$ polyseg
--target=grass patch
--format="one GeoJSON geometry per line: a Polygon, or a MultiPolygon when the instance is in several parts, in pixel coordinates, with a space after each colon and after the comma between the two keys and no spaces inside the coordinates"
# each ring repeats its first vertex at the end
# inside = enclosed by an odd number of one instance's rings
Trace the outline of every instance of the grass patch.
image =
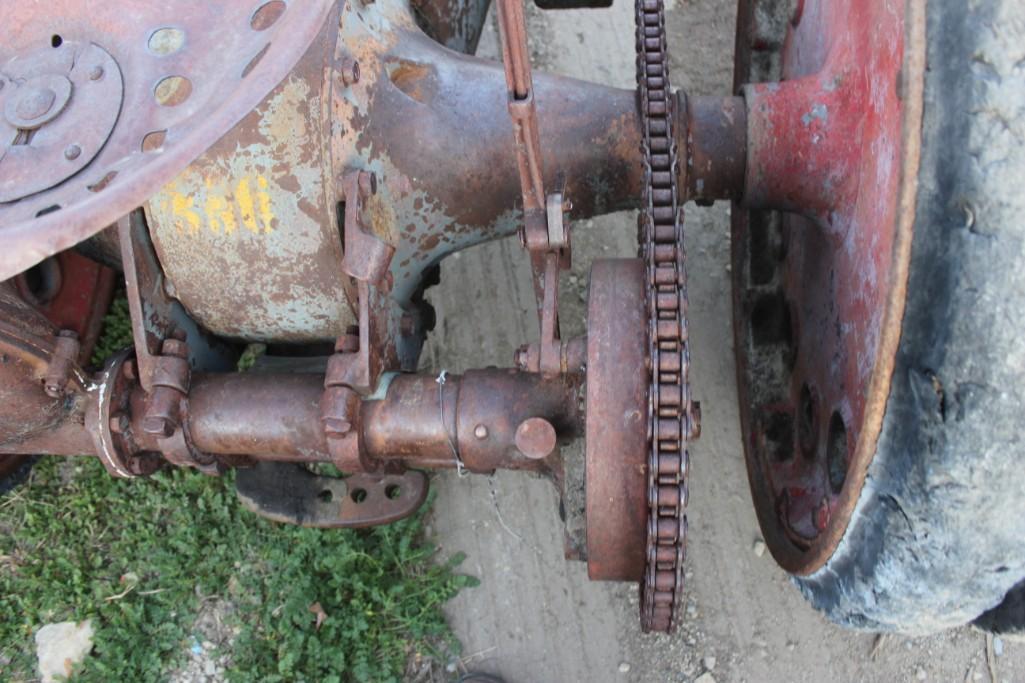
{"type": "MultiPolygon", "coordinates": [[[[0,681],[36,680],[34,632],[45,623],[92,618],[96,645],[76,674],[75,681],[160,681],[181,665],[196,638],[195,627],[201,608],[215,598],[234,605],[227,617],[233,634],[228,679],[236,681],[399,681],[410,657],[438,655],[437,648],[454,653],[459,649],[439,607],[475,579],[455,573],[460,555],[438,565],[433,547],[422,539],[422,517],[428,506],[407,520],[368,530],[316,530],[271,523],[243,509],[234,497],[233,474],[214,479],[190,470],[169,469],[145,480],[114,480],[95,458],[64,459],[47,458],[38,463],[27,485],[0,500],[0,681]]],[[[126,300],[120,296],[114,303],[94,358],[97,363],[131,342],[126,300]]]]}
{"type": "Polygon", "coordinates": [[[421,541],[421,516],[366,531],[320,531],[270,523],[242,509],[235,499],[231,476],[216,478],[179,470],[160,473],[145,481],[128,481],[112,479],[94,458],[64,462],[50,457],[37,464],[30,484],[0,502],[0,663],[0,679],[12,681],[35,679],[34,631],[43,623],[93,618],[97,644],[75,679],[85,681],[161,681],[183,658],[193,640],[192,627],[203,599],[218,595],[237,606],[231,617],[239,631],[231,648],[230,678],[239,681],[398,681],[410,655],[432,655],[435,644],[457,648],[439,607],[473,579],[453,572],[461,557],[436,565],[433,548],[421,541]],[[318,631],[310,607],[318,602],[327,616],[318,631]]]}

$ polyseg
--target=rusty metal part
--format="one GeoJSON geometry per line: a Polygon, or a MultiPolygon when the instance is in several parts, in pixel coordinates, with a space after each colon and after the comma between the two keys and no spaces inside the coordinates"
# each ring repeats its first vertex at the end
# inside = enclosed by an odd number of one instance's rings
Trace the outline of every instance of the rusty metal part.
{"type": "Polygon", "coordinates": [[[287,463],[260,463],[253,467],[239,469],[236,478],[236,491],[242,504],[255,513],[274,521],[318,528],[357,528],[385,524],[407,517],[418,509],[426,499],[428,488],[427,478],[422,472],[410,471],[400,474],[356,474],[343,478],[317,476],[301,466],[287,463]]]}
{"type": "Polygon", "coordinates": [[[453,50],[471,55],[475,53],[491,4],[491,0],[412,0],[411,5],[419,25],[427,35],[439,43],[453,50]]]}
{"type": "Polygon", "coordinates": [[[44,382],[52,363],[57,339],[57,330],[42,314],[19,297],[13,285],[9,281],[0,283],[0,403],[5,408],[0,415],[0,447],[6,453],[33,454],[31,442],[50,433],[81,410],[81,398],[88,380],[75,363],[70,363],[63,378],[70,383],[71,395],[66,397],[62,391],[55,399],[44,392],[44,382]]]}
{"type": "MultiPolygon", "coordinates": [[[[377,324],[405,370],[414,370],[429,314],[416,299],[437,262],[452,252],[518,231],[520,220],[514,208],[520,196],[518,169],[511,161],[504,76],[501,65],[454,54],[423,35],[402,3],[381,2],[362,7],[357,2],[342,5],[292,72],[235,128],[148,202],[147,212],[156,249],[175,295],[205,328],[224,337],[293,344],[332,340],[355,321],[356,294],[338,267],[342,251],[338,214],[345,199],[344,170],[360,168],[377,176],[377,193],[366,204],[365,228],[395,250],[389,271],[393,287],[377,324]],[[334,74],[355,59],[360,65],[360,79],[348,86],[334,74]],[[395,334],[403,314],[412,316],[408,335],[395,334]],[[253,210],[244,210],[239,185],[244,179],[253,210]]],[[[641,174],[633,162],[640,139],[633,93],[539,73],[534,79],[544,167],[554,178],[565,176],[575,218],[635,206],[641,174]]]]}
{"type": "Polygon", "coordinates": [[[160,355],[153,357],[150,379],[149,397],[142,423],[143,432],[158,437],[170,437],[181,425],[180,417],[182,400],[188,397],[190,378],[190,369],[188,361],[188,349],[183,331],[175,331],[174,336],[163,341],[160,355]]]}
{"type": "Polygon", "coordinates": [[[142,388],[149,393],[153,388],[153,377],[164,340],[176,334],[183,335],[190,341],[187,350],[190,367],[211,370],[226,370],[235,366],[235,352],[226,344],[199,327],[182,306],[168,296],[168,283],[159,265],[150,240],[145,215],[140,209],[118,220],[116,226],[119,238],[135,352],[135,363],[142,388]]]}
{"type": "Polygon", "coordinates": [[[0,205],[17,201],[54,187],[79,172],[95,158],[109,138],[121,109],[123,96],[122,75],[116,62],[104,49],[94,44],[63,40],[59,47],[39,42],[37,49],[15,56],[0,68],[8,85],[0,90],[0,104],[4,112],[0,127],[0,205]],[[91,78],[96,69],[105,77],[91,78]]]}
{"type": "MultiPolygon", "coordinates": [[[[6,248],[0,254],[0,279],[7,278],[105,228],[141,204],[233,126],[285,77],[313,40],[334,3],[324,0],[304,4],[302,11],[285,11],[271,27],[251,23],[261,2],[238,0],[214,4],[197,0],[139,4],[127,13],[119,3],[89,4],[60,0],[41,13],[36,6],[4,2],[0,14],[5,37],[0,60],[8,65],[49,50],[54,65],[39,75],[66,75],[74,92],[63,113],[40,127],[28,141],[47,139],[50,126],[57,132],[74,122],[83,135],[98,135],[104,126],[76,123],[123,112],[100,150],[83,137],[82,141],[63,137],[54,169],[85,165],[79,172],[51,188],[0,205],[0,230],[6,248]],[[75,98],[89,102],[89,91],[104,92],[121,82],[124,101],[115,103],[111,94],[80,110],[75,98]],[[97,58],[82,62],[84,81],[73,68],[58,69],[57,63],[68,64],[76,52],[97,58]],[[153,153],[145,142],[151,134],[160,134],[160,153],[153,153]],[[162,40],[168,30],[180,31],[181,40],[162,40]],[[72,143],[79,147],[77,154],[67,146],[72,143]]],[[[54,182],[49,170],[39,170],[31,158],[24,158],[33,169],[27,172],[19,162],[15,175],[30,174],[54,182]]],[[[49,96],[43,93],[24,105],[25,115],[41,109],[49,96]]],[[[57,108],[60,86],[46,85],[55,94],[49,110],[57,108]]],[[[15,161],[11,149],[0,162],[2,168],[15,161]]],[[[49,111],[29,121],[17,119],[19,125],[50,117],[49,111]]]]}
{"type": "MultiPolygon", "coordinates": [[[[557,434],[552,424],[543,417],[531,417],[520,423],[515,432],[514,442],[518,450],[527,457],[535,460],[546,458],[554,452],[557,445],[557,434]]],[[[477,436],[475,427],[474,436],[477,436]]]]}
{"type": "Polygon", "coordinates": [[[648,391],[650,376],[646,368],[648,354],[645,264],[641,259],[595,260],[591,268],[588,306],[586,432],[585,439],[586,527],[588,576],[593,580],[640,581],[644,578],[648,511],[647,476],[649,446],[648,391]]]}
{"type": "Polygon", "coordinates": [[[135,436],[144,436],[140,426],[138,430],[132,425],[131,416],[142,412],[131,410],[132,390],[138,383],[133,367],[131,350],[125,350],[110,359],[97,379],[97,386],[85,411],[84,426],[80,429],[89,434],[93,443],[94,453],[112,476],[123,478],[149,475],[157,469],[162,461],[158,455],[146,452],[137,444],[135,436]]]}
{"type": "Polygon", "coordinates": [[[516,435],[519,425],[531,418],[542,417],[549,422],[560,439],[572,438],[581,432],[583,418],[579,413],[579,380],[562,377],[547,379],[536,373],[526,373],[509,370],[490,369],[469,371],[463,375],[447,375],[444,384],[427,375],[397,375],[392,378],[383,397],[366,401],[362,409],[363,434],[366,451],[374,458],[403,461],[409,467],[455,467],[458,461],[471,472],[488,473],[500,468],[546,471],[552,468],[551,457],[536,460],[517,448],[516,435]]]}
{"type": "MultiPolygon", "coordinates": [[[[556,374],[563,374],[567,373],[580,374],[585,372],[587,361],[587,337],[578,337],[568,340],[560,345],[559,369],[556,374]]],[[[540,344],[536,342],[521,346],[514,355],[514,362],[518,370],[527,371],[538,371],[540,364],[540,344]]]]}
{"type": "Polygon", "coordinates": [[[383,284],[389,272],[389,267],[395,251],[394,247],[368,231],[365,204],[371,201],[376,192],[377,180],[375,174],[365,171],[354,171],[347,174],[343,180],[345,191],[344,240],[343,257],[341,265],[342,271],[354,279],[363,281],[376,286],[383,284]]]}
{"type": "Polygon", "coordinates": [[[646,266],[647,343],[650,380],[648,391],[648,476],[645,573],[641,585],[641,623],[643,631],[673,631],[681,598],[687,525],[685,511],[688,496],[687,479],[689,468],[688,441],[699,433],[688,384],[689,350],[685,256],[677,145],[673,133],[674,117],[668,70],[668,60],[663,0],[636,0],[636,22],[639,107],[644,123],[643,148],[645,177],[639,220],[642,257],[646,266]]]}
{"type": "Polygon", "coordinates": [[[748,149],[747,134],[747,112],[743,97],[689,96],[680,91],[675,94],[674,112],[677,117],[675,128],[677,147],[686,159],[685,167],[680,170],[682,190],[688,198],[704,204],[720,199],[738,200],[743,192],[748,149]]]}
{"type": "Polygon", "coordinates": [[[61,330],[56,337],[56,342],[44,377],[43,386],[45,393],[52,398],[62,398],[74,366],[80,355],[80,345],[75,332],[71,330],[61,330]]]}
{"type": "Polygon", "coordinates": [[[766,542],[775,559],[788,571],[805,575],[817,570],[834,554],[862,490],[885,412],[905,300],[919,154],[925,48],[924,3],[828,2],[806,3],[798,21],[781,21],[787,35],[752,43],[745,37],[767,33],[752,3],[741,3],[736,83],[770,79],[781,82],[744,86],[749,134],[744,206],[733,210],[734,325],[742,426],[751,491],[766,542]],[[764,63],[780,63],[779,73],[766,74],[764,63]]]}

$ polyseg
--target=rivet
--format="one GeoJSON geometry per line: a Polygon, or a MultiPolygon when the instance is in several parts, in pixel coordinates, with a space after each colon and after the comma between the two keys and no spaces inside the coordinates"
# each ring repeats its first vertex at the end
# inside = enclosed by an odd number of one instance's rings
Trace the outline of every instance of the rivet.
{"type": "Polygon", "coordinates": [[[64,151],[64,155],[67,160],[72,161],[76,159],[80,156],[81,152],[81,148],[76,144],[70,144],[64,151]]]}
{"type": "Polygon", "coordinates": [[[96,81],[102,78],[104,74],[104,70],[102,66],[98,65],[94,65],[90,70],[88,75],[90,80],[96,81]]]}
{"type": "Polygon", "coordinates": [[[489,433],[487,427],[483,424],[477,424],[474,430],[474,434],[477,439],[482,440],[487,439],[489,433]]]}

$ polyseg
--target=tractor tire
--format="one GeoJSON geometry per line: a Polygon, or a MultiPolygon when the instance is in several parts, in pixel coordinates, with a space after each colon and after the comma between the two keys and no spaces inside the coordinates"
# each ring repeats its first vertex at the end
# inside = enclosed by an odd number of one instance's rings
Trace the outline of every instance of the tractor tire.
{"type": "Polygon", "coordinates": [[[923,634],[972,622],[997,632],[1019,632],[1025,624],[1025,450],[1025,341],[1025,29],[1025,5],[1018,0],[981,0],[975,3],[927,2],[927,62],[921,156],[907,298],[898,353],[879,438],[864,488],[840,545],[821,569],[794,579],[809,601],[836,623],[861,629],[923,634]]]}

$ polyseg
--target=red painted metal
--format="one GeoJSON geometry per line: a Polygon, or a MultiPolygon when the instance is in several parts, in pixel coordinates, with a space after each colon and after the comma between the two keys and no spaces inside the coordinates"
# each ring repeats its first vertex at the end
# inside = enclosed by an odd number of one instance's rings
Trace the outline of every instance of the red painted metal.
{"type": "Polygon", "coordinates": [[[907,81],[921,75],[902,71],[917,43],[906,43],[905,3],[808,1],[796,21],[791,22],[782,49],[782,82],[744,86],[748,118],[748,148],[744,200],[746,208],[787,210],[779,230],[768,213],[740,214],[734,219],[734,266],[740,394],[753,493],[770,549],[786,569],[811,572],[831,555],[859,495],[874,445],[879,391],[885,392],[892,363],[892,312],[903,300],[903,245],[908,207],[899,203],[906,180],[916,169],[918,127],[905,122],[917,109],[904,101],[907,81]]]}

